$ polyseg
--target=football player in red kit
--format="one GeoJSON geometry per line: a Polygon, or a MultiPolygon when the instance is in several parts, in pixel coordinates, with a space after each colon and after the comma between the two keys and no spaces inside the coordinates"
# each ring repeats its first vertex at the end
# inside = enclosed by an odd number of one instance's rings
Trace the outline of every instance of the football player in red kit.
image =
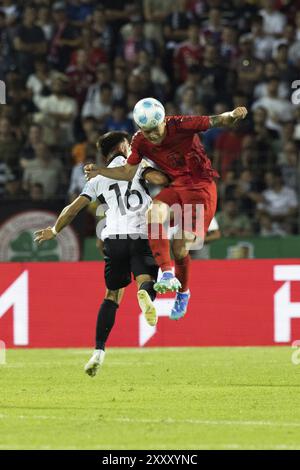
{"type": "MultiPolygon", "coordinates": [[[[188,286],[190,257],[189,250],[191,243],[204,238],[210,223],[216,211],[217,195],[215,180],[219,175],[212,167],[210,161],[200,140],[198,133],[213,127],[229,126],[246,117],[248,110],[244,107],[239,107],[230,112],[214,116],[165,116],[164,106],[158,101],[152,98],[145,98],[136,104],[133,115],[136,123],[140,129],[133,138],[131,146],[131,153],[125,166],[112,168],[98,168],[94,165],[88,165],[84,168],[88,179],[99,174],[109,178],[130,181],[134,176],[143,157],[148,158],[170,177],[172,181],[169,187],[165,188],[154,198],[152,206],[148,212],[148,234],[150,246],[156,261],[163,273],[161,278],[153,287],[160,293],[171,291],[176,291],[176,298],[171,315],[171,319],[179,319],[186,314],[190,294],[188,286]],[[181,234],[174,239],[172,247],[175,263],[175,276],[173,273],[169,242],[164,223],[169,220],[172,206],[181,208],[180,215],[181,234]],[[198,212],[199,205],[202,209],[203,221],[199,225],[198,212]],[[185,218],[189,219],[192,223],[186,224],[185,218]]],[[[176,213],[172,212],[171,217],[176,217],[176,213]]]]}

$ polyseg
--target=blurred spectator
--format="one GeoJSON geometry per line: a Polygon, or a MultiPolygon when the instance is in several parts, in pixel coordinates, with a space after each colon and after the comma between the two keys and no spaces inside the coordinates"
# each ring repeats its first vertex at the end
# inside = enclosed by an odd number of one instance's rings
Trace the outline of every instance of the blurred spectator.
{"type": "Polygon", "coordinates": [[[113,99],[112,90],[112,85],[109,83],[103,83],[100,87],[100,93],[88,94],[85,102],[82,109],[82,117],[93,116],[101,126],[107,117],[111,114],[112,110],[113,99]]]}
{"type": "MultiPolygon", "coordinates": [[[[71,202],[77,198],[79,196],[87,182],[86,179],[84,172],[84,165],[86,164],[78,163],[72,169],[70,180],[70,183],[68,191],[68,197],[70,201],[71,202]]],[[[94,160],[89,161],[92,163],[93,161],[94,160]]]]}
{"type": "Polygon", "coordinates": [[[299,144],[300,140],[300,106],[297,106],[295,110],[295,115],[296,121],[294,130],[293,135],[293,137],[299,144]]]}
{"type": "Polygon", "coordinates": [[[141,66],[134,69],[132,73],[136,77],[139,82],[139,91],[142,97],[153,96],[161,101],[165,101],[165,91],[164,93],[165,88],[157,83],[153,83],[151,76],[151,70],[149,66],[141,66]]]}
{"type": "Polygon", "coordinates": [[[5,14],[6,22],[6,26],[11,26],[15,24],[19,16],[19,12],[17,2],[16,0],[2,0],[2,4],[0,7],[0,11],[5,14]]]}
{"type": "Polygon", "coordinates": [[[42,185],[45,198],[52,198],[59,195],[60,186],[63,179],[63,165],[59,160],[53,157],[47,145],[43,143],[40,143],[35,146],[35,158],[27,163],[23,176],[23,188],[31,193],[31,186],[37,183],[42,185]]]}
{"type": "Polygon", "coordinates": [[[78,25],[76,26],[81,26],[84,24],[85,20],[89,18],[92,14],[94,9],[94,2],[93,2],[89,0],[87,1],[83,0],[68,0],[67,3],[67,14],[72,23],[78,25]]]}
{"type": "Polygon", "coordinates": [[[233,199],[225,201],[223,211],[216,213],[216,218],[219,225],[222,236],[227,237],[238,237],[249,236],[252,234],[252,230],[251,223],[249,219],[246,214],[239,213],[237,202],[233,199]]]}
{"type": "Polygon", "coordinates": [[[191,23],[188,28],[187,33],[187,40],[179,44],[175,51],[174,60],[175,77],[181,82],[185,81],[187,78],[189,68],[193,65],[198,65],[201,63],[203,55],[203,48],[200,44],[200,29],[197,23],[191,23]]]}
{"type": "Polygon", "coordinates": [[[2,81],[5,77],[5,75],[10,69],[15,67],[16,60],[15,56],[15,52],[13,49],[13,35],[11,29],[6,27],[6,18],[5,13],[0,10],[0,78],[2,81]]]}
{"type": "Polygon", "coordinates": [[[29,192],[29,199],[33,201],[41,201],[45,199],[44,188],[42,184],[40,183],[34,183],[30,185],[29,192]]]}
{"type": "Polygon", "coordinates": [[[264,23],[263,27],[265,33],[277,37],[283,32],[284,27],[286,23],[286,17],[281,13],[277,9],[276,0],[262,0],[263,10],[262,8],[259,13],[263,17],[264,23]]]}
{"type": "Polygon", "coordinates": [[[89,158],[96,159],[95,135],[98,135],[97,130],[97,122],[95,118],[91,116],[87,116],[86,118],[83,118],[81,122],[84,134],[83,142],[78,143],[73,146],[71,151],[74,163],[82,163],[86,162],[89,158]]]}
{"type": "Polygon", "coordinates": [[[143,9],[144,17],[146,21],[145,28],[145,33],[146,37],[152,39],[156,39],[162,43],[163,39],[163,30],[162,25],[166,19],[169,14],[171,13],[174,2],[174,0],[163,0],[165,1],[157,0],[143,0],[143,9]]]}
{"type": "Polygon", "coordinates": [[[7,164],[2,160],[0,160],[0,198],[4,197],[6,185],[9,180],[12,176],[12,174],[7,164]]]}
{"type": "Polygon", "coordinates": [[[201,37],[201,42],[203,45],[210,44],[214,44],[218,45],[220,43],[222,35],[222,31],[224,24],[222,17],[221,11],[217,8],[212,7],[208,13],[208,20],[202,24],[202,28],[201,37]]]}
{"type": "Polygon", "coordinates": [[[239,202],[239,207],[241,212],[246,214],[251,217],[254,217],[255,213],[256,205],[256,195],[261,189],[261,185],[258,180],[257,176],[255,174],[255,170],[247,169],[243,169],[240,173],[235,187],[233,191],[234,196],[239,202]]]}
{"type": "Polygon", "coordinates": [[[263,68],[262,62],[255,57],[253,51],[254,50],[253,43],[251,37],[247,36],[241,36],[239,40],[240,51],[240,55],[237,64],[237,86],[240,91],[247,95],[251,96],[255,85],[258,83],[261,78],[262,74],[263,68]]]}
{"type": "Polygon", "coordinates": [[[49,145],[57,145],[61,147],[64,147],[74,142],[73,129],[73,123],[77,113],[77,105],[74,99],[67,96],[66,91],[68,82],[66,76],[62,75],[57,75],[52,82],[52,94],[46,97],[41,96],[37,96],[34,98],[34,102],[40,112],[35,114],[35,122],[41,124],[44,128],[44,136],[45,142],[49,145]]]}
{"type": "Polygon", "coordinates": [[[299,41],[300,41],[300,11],[298,10],[295,17],[296,29],[296,40],[299,41]]]}
{"type": "Polygon", "coordinates": [[[171,12],[165,17],[163,25],[163,33],[167,48],[172,49],[176,46],[176,43],[183,41],[187,38],[187,31],[191,18],[186,8],[186,0],[174,0],[171,8],[171,12]]]}
{"type": "Polygon", "coordinates": [[[283,44],[288,47],[288,53],[289,59],[293,65],[297,66],[298,61],[300,57],[299,42],[296,38],[296,33],[295,28],[293,24],[286,24],[282,36],[275,41],[273,47],[273,56],[275,56],[279,46],[283,44]]]}
{"type": "Polygon", "coordinates": [[[3,195],[3,199],[8,200],[22,200],[28,198],[28,194],[23,190],[22,185],[22,180],[18,171],[17,172],[13,172],[9,174],[7,178],[3,195]]]}
{"type": "Polygon", "coordinates": [[[27,89],[32,93],[32,97],[39,95],[45,95],[50,94],[51,90],[51,79],[49,71],[47,64],[44,60],[36,60],[34,64],[34,73],[30,74],[27,80],[26,85],[27,89]]]}
{"type": "Polygon", "coordinates": [[[279,140],[276,142],[277,154],[277,163],[278,165],[287,163],[287,162],[284,155],[284,149],[286,145],[287,144],[294,140],[296,141],[295,136],[295,126],[294,121],[288,121],[282,125],[281,131],[279,136],[279,140]]]}
{"type": "Polygon", "coordinates": [[[76,52],[76,62],[68,67],[66,72],[69,79],[69,84],[68,89],[72,97],[76,99],[79,109],[81,108],[85,100],[87,91],[89,87],[94,81],[95,77],[93,69],[89,66],[88,57],[86,51],[82,49],[78,49],[76,52]]]}
{"type": "Polygon", "coordinates": [[[115,100],[119,101],[125,99],[126,94],[127,90],[127,71],[125,67],[117,65],[114,69],[113,78],[113,96],[115,100]]]}
{"type": "Polygon", "coordinates": [[[52,39],[53,35],[54,26],[50,8],[46,5],[45,4],[41,4],[39,8],[38,7],[37,19],[36,23],[43,31],[45,37],[48,42],[52,39]]]}
{"type": "Polygon", "coordinates": [[[206,87],[206,92],[211,95],[214,99],[218,96],[222,96],[225,100],[227,93],[227,84],[228,72],[226,68],[222,63],[219,50],[217,46],[208,44],[204,49],[202,65],[200,69],[201,76],[203,76],[202,84],[206,87]]]}
{"type": "Polygon", "coordinates": [[[258,151],[258,147],[256,142],[252,135],[244,135],[240,132],[241,140],[241,149],[239,158],[232,161],[230,168],[240,175],[245,171],[255,172],[260,176],[261,171],[268,167],[268,160],[266,160],[264,155],[260,155],[258,151]]]}
{"type": "Polygon", "coordinates": [[[158,53],[159,46],[156,40],[147,38],[144,33],[144,24],[140,18],[137,18],[132,24],[132,34],[127,38],[123,40],[118,49],[118,53],[124,58],[128,65],[132,67],[137,64],[138,60],[138,55],[141,50],[146,50],[150,56],[150,57],[154,58],[158,53]]]}
{"type": "Polygon", "coordinates": [[[104,132],[115,131],[124,131],[130,134],[132,134],[136,131],[132,119],[127,118],[127,111],[125,106],[123,102],[115,102],[112,108],[112,115],[105,121],[103,129],[104,132]]]}
{"type": "MultiPolygon", "coordinates": [[[[276,62],[271,60],[264,64],[262,80],[255,86],[253,96],[256,100],[264,97],[268,95],[268,83],[271,78],[279,78],[279,71],[277,67],[276,62]]],[[[290,94],[291,90],[290,89],[290,83],[289,85],[283,81],[279,81],[278,92],[278,98],[287,98],[290,94]]]]}
{"type": "Polygon", "coordinates": [[[279,136],[278,132],[267,127],[268,111],[263,107],[257,107],[253,113],[253,135],[257,149],[259,153],[263,158],[262,166],[269,169],[276,163],[275,158],[275,153],[278,147],[278,142],[279,136]]]}
{"type": "Polygon", "coordinates": [[[192,115],[197,113],[194,113],[194,107],[197,101],[197,92],[195,87],[191,86],[187,87],[186,87],[182,97],[180,101],[179,108],[179,114],[188,115],[192,115]]]}
{"type": "Polygon", "coordinates": [[[277,222],[272,221],[271,217],[267,214],[261,214],[259,218],[259,232],[258,234],[263,237],[284,236],[287,234],[286,232],[281,225],[277,222]]]}
{"type": "Polygon", "coordinates": [[[84,126],[85,127],[86,137],[85,141],[75,145],[72,149],[72,153],[73,159],[75,163],[85,163],[89,160],[95,161],[97,154],[96,144],[98,137],[99,139],[99,134],[94,127],[89,127],[92,123],[90,118],[87,119],[84,126]]]}
{"type": "Polygon", "coordinates": [[[138,67],[145,67],[149,68],[151,81],[157,86],[159,86],[162,91],[166,94],[170,91],[170,84],[168,76],[166,72],[164,71],[161,59],[160,57],[152,58],[147,51],[142,49],[138,55],[138,67]]]}
{"type": "Polygon", "coordinates": [[[222,30],[221,42],[220,49],[220,54],[223,59],[227,61],[230,67],[235,67],[237,59],[239,53],[237,41],[237,34],[234,28],[229,26],[225,26],[222,30]]]}
{"type": "Polygon", "coordinates": [[[300,169],[299,164],[299,151],[295,142],[291,141],[286,143],[283,151],[283,159],[284,163],[280,166],[283,182],[285,186],[292,188],[296,191],[300,190],[299,189],[299,185],[300,181],[299,176],[300,169]]]}
{"type": "Polygon", "coordinates": [[[298,206],[297,195],[294,189],[288,187],[283,184],[282,176],[278,173],[274,172],[269,172],[265,174],[265,183],[267,187],[261,194],[259,198],[257,207],[260,212],[266,213],[270,216],[272,220],[282,222],[296,215],[298,206]]]}
{"type": "Polygon", "coordinates": [[[21,148],[21,144],[16,137],[14,132],[10,121],[6,118],[2,117],[0,120],[0,154],[2,162],[6,164],[12,170],[16,170],[18,167],[18,162],[21,148]]]}
{"type": "Polygon", "coordinates": [[[81,38],[78,29],[71,24],[66,14],[66,4],[62,1],[56,1],[53,5],[52,12],[54,20],[54,26],[53,37],[50,45],[49,58],[54,67],[61,71],[64,71],[70,62],[72,51],[80,46],[81,38]]]}
{"type": "Polygon", "coordinates": [[[269,80],[267,87],[267,95],[258,100],[254,102],[252,106],[252,110],[254,110],[258,107],[262,107],[268,110],[268,114],[267,127],[274,130],[279,131],[281,130],[281,125],[285,122],[289,121],[293,119],[293,106],[291,102],[286,99],[279,98],[279,82],[278,78],[274,77],[269,80]]]}
{"type": "Polygon", "coordinates": [[[25,7],[22,19],[22,24],[17,29],[14,39],[14,47],[17,52],[17,60],[20,71],[26,77],[33,72],[34,59],[42,56],[46,53],[47,45],[43,31],[40,27],[36,25],[37,15],[37,11],[35,6],[30,4],[25,7]]]}
{"type": "Polygon", "coordinates": [[[95,40],[95,44],[102,49],[105,53],[106,57],[111,59],[112,55],[112,51],[114,43],[114,38],[112,29],[107,21],[104,7],[101,5],[97,5],[92,15],[91,22],[91,31],[95,40]]]}
{"type": "MultiPolygon", "coordinates": [[[[224,132],[224,128],[213,127],[213,128],[208,129],[207,131],[202,134],[202,140],[208,153],[210,153],[214,151],[216,143],[217,138],[224,132]]],[[[216,103],[214,107],[213,115],[221,114],[227,111],[227,105],[224,103],[216,103]]]]}
{"type": "Polygon", "coordinates": [[[251,41],[253,45],[253,54],[255,58],[263,61],[271,59],[274,43],[275,42],[273,37],[265,33],[264,28],[264,21],[262,16],[258,15],[252,19],[251,24],[251,33],[247,36],[251,41]]]}
{"type": "Polygon", "coordinates": [[[200,69],[197,65],[191,65],[188,69],[186,78],[184,82],[177,88],[175,96],[177,104],[179,105],[183,97],[186,90],[191,87],[195,88],[196,93],[196,97],[197,101],[199,101],[207,99],[207,95],[206,90],[201,80],[201,76],[200,69]]]}
{"type": "Polygon", "coordinates": [[[238,126],[235,130],[228,128],[223,130],[216,139],[215,143],[214,152],[214,165],[223,176],[226,172],[239,157],[241,153],[242,147],[243,134],[241,132],[237,132],[238,126]]]}
{"type": "Polygon", "coordinates": [[[27,165],[30,160],[34,159],[35,155],[35,146],[43,142],[43,127],[37,124],[32,124],[28,131],[28,135],[27,139],[24,144],[20,154],[20,166],[24,169],[27,165]]]}
{"type": "MultiPolygon", "coordinates": [[[[120,76],[117,78],[119,79],[117,83],[112,82],[112,75],[111,70],[108,64],[102,63],[104,64],[99,64],[96,70],[96,82],[90,85],[87,92],[86,97],[85,103],[91,103],[91,107],[93,104],[93,102],[99,101],[101,92],[101,86],[105,84],[110,84],[112,87],[112,99],[116,100],[124,99],[123,98],[122,90],[125,94],[126,85],[123,81],[123,76],[120,80],[120,76]]],[[[116,66],[117,69],[121,66],[116,66]]]]}
{"type": "MultiPolygon", "coordinates": [[[[103,64],[108,62],[108,57],[104,49],[100,44],[100,42],[95,35],[92,30],[88,27],[83,27],[81,30],[81,47],[85,52],[87,54],[88,60],[89,65],[94,72],[98,65],[103,63],[103,64]]],[[[74,50],[71,55],[70,65],[76,63],[76,50],[74,50]]]]}
{"type": "Polygon", "coordinates": [[[291,83],[298,78],[298,72],[296,68],[289,62],[288,51],[288,46],[285,44],[279,44],[274,54],[274,58],[278,71],[278,77],[290,87],[291,83]]]}
{"type": "MultiPolygon", "coordinates": [[[[120,28],[129,21],[133,21],[139,16],[141,16],[141,11],[138,2],[135,0],[126,0],[126,2],[123,0],[101,0],[101,5],[104,7],[106,19],[110,24],[112,28],[115,35],[119,32],[120,28]]],[[[163,7],[163,4],[160,5],[163,7]]]]}

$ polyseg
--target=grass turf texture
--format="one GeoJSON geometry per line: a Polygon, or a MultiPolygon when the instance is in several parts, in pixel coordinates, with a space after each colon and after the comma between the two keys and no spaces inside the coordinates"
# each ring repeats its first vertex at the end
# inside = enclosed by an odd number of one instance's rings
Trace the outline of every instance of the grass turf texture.
{"type": "Polygon", "coordinates": [[[274,348],[250,348],[112,349],[108,350],[103,368],[99,375],[92,379],[83,373],[83,367],[90,354],[89,350],[11,350],[7,352],[7,364],[0,366],[1,393],[0,398],[0,449],[275,449],[300,449],[300,367],[291,363],[292,348],[278,347],[274,348]]]}

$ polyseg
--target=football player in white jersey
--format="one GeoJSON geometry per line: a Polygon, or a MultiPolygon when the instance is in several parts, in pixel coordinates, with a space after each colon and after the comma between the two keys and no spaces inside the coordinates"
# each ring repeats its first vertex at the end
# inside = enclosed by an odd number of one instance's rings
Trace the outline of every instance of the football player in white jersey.
{"type": "MultiPolygon", "coordinates": [[[[154,326],[157,322],[156,310],[153,304],[156,294],[153,287],[157,277],[158,269],[148,243],[147,235],[146,212],[152,201],[146,187],[144,178],[150,183],[163,185],[168,183],[168,177],[158,170],[147,168],[144,172],[142,166],[131,181],[115,181],[102,176],[97,176],[89,181],[78,198],[62,210],[54,226],[35,232],[35,240],[39,243],[53,238],[66,226],[71,222],[78,213],[92,201],[98,200],[104,206],[106,218],[106,224],[101,234],[105,264],[105,281],[107,289],[104,300],[99,310],[96,328],[96,348],[91,358],[85,366],[85,372],[93,378],[103,363],[105,354],[105,344],[114,324],[116,313],[122,297],[124,288],[131,282],[131,275],[134,275],[138,288],[137,296],[140,307],[149,325],[154,326]]],[[[130,139],[128,133],[114,131],[101,136],[98,141],[97,146],[107,167],[125,165],[130,152],[130,139]]]]}

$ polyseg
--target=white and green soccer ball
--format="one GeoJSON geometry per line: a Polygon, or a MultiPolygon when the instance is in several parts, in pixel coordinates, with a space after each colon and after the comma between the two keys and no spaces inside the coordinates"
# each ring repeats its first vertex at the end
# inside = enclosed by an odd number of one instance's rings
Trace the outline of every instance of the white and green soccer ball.
{"type": "Polygon", "coordinates": [[[163,105],[159,101],[151,97],[142,99],[136,103],[133,112],[133,116],[134,120],[138,127],[144,130],[149,130],[156,127],[164,121],[165,117],[165,110],[163,105]]]}

